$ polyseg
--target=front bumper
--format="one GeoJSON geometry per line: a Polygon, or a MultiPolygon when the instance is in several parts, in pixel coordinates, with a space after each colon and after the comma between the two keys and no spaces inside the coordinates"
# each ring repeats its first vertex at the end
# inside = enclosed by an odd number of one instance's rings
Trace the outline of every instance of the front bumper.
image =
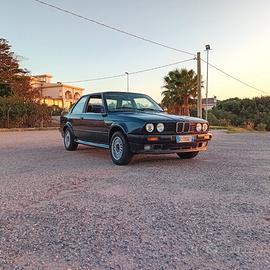
{"type": "Polygon", "coordinates": [[[138,153],[161,154],[165,154],[174,153],[187,152],[206,151],[207,149],[208,143],[212,138],[211,132],[206,134],[186,134],[193,137],[193,142],[185,142],[177,143],[176,136],[178,135],[128,135],[128,139],[131,150],[134,153],[138,153]],[[150,137],[155,139],[155,141],[149,141],[150,137]]]}

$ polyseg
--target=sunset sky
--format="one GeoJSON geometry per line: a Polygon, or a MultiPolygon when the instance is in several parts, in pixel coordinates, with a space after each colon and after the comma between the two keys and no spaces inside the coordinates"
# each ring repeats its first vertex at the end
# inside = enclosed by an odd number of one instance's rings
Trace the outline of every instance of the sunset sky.
{"type": "MultiPolygon", "coordinates": [[[[201,50],[202,56],[206,60],[204,49],[205,44],[210,44],[213,49],[210,53],[210,62],[227,72],[244,81],[258,88],[270,93],[270,21],[269,17],[270,5],[270,0],[228,0],[224,1],[212,0],[197,1],[193,0],[188,1],[174,0],[167,1],[161,0],[112,0],[45,0],[44,1],[73,11],[87,17],[94,19],[121,29],[180,49],[195,53],[201,50]]],[[[71,16],[37,3],[32,0],[1,0],[0,36],[8,40],[16,53],[24,57],[22,64],[34,74],[51,73],[56,81],[72,81],[120,74],[172,63],[190,58],[190,56],[138,40],[71,16]]],[[[192,61],[187,63],[131,76],[130,81],[130,91],[147,93],[160,102],[164,75],[174,68],[192,68],[196,70],[196,62],[192,61]]],[[[220,99],[232,97],[250,97],[263,95],[262,94],[235,81],[211,68],[209,72],[209,96],[215,95],[220,99]]],[[[85,88],[87,93],[106,90],[126,90],[126,79],[122,78],[74,84],[85,88]]],[[[203,63],[202,69],[204,80],[206,68],[203,63]]]]}

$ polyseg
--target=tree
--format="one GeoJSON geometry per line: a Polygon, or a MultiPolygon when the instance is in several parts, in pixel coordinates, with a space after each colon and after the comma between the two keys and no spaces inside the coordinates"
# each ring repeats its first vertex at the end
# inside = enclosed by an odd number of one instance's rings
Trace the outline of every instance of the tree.
{"type": "Polygon", "coordinates": [[[191,102],[191,99],[197,97],[197,76],[194,70],[181,69],[180,71],[177,69],[173,71],[170,71],[167,76],[164,77],[164,81],[165,83],[164,87],[166,90],[162,92],[163,97],[162,104],[164,106],[171,112],[178,114],[189,115],[190,113],[189,107],[191,102]]]}
{"type": "Polygon", "coordinates": [[[217,106],[211,110],[211,113],[219,120],[217,121],[237,126],[253,126],[256,128],[261,129],[265,124],[266,129],[270,131],[270,96],[263,97],[257,97],[252,99],[246,98],[242,99],[236,98],[232,98],[222,101],[218,101],[217,106]]]}
{"type": "Polygon", "coordinates": [[[4,39],[0,39],[0,96],[5,97],[13,95],[19,97],[26,99],[35,99],[38,95],[37,91],[32,88],[30,83],[31,79],[29,73],[26,69],[20,68],[18,59],[15,54],[11,51],[11,47],[8,42],[8,41],[4,39]]]}
{"type": "Polygon", "coordinates": [[[11,96],[12,92],[11,94],[11,90],[10,88],[7,84],[0,81],[0,97],[6,97],[11,96]]]}

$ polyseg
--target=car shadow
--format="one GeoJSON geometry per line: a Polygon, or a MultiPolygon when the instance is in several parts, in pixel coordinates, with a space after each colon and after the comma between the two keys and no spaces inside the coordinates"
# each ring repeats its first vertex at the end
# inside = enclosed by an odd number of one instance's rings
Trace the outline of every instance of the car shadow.
{"type": "MultiPolygon", "coordinates": [[[[189,163],[194,160],[195,162],[196,158],[192,160],[188,160],[181,159],[175,154],[136,154],[138,155],[134,155],[131,161],[127,166],[135,166],[139,164],[142,164],[155,165],[158,163],[166,163],[170,162],[170,164],[178,164],[185,163],[189,161],[189,163]]],[[[77,151],[76,151],[79,155],[83,155],[85,157],[90,156],[90,155],[96,159],[100,159],[100,161],[107,161],[113,164],[111,160],[110,154],[108,149],[105,149],[92,147],[80,145],[77,151]]]]}

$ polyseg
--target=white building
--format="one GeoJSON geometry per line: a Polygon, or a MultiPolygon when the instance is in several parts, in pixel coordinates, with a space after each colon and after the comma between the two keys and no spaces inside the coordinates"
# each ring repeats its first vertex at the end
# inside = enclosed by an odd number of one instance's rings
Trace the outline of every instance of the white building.
{"type": "Polygon", "coordinates": [[[83,94],[84,89],[79,87],[70,85],[64,84],[60,82],[54,83],[51,82],[52,76],[48,74],[41,74],[43,75],[38,75],[32,76],[31,81],[32,87],[34,88],[38,88],[39,91],[41,96],[41,103],[44,103],[50,106],[55,105],[56,105],[62,108],[69,109],[71,105],[75,103],[83,94]]]}

